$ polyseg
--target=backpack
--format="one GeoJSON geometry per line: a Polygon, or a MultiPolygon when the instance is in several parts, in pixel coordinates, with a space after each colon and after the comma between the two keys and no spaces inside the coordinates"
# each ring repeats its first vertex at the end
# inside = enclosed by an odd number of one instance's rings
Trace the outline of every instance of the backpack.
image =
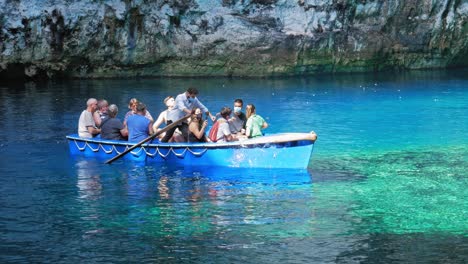
{"type": "Polygon", "coordinates": [[[215,122],[211,128],[209,132],[209,136],[208,134],[209,139],[213,142],[217,142],[218,139],[217,136],[218,131],[220,122],[219,121],[219,120],[215,122]]]}

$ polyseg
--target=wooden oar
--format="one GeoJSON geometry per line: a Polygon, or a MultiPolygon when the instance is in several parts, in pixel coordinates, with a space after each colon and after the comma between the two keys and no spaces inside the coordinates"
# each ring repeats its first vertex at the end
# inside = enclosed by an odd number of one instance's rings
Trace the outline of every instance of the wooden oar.
{"type": "Polygon", "coordinates": [[[134,149],[151,140],[162,133],[163,133],[177,126],[182,122],[189,118],[191,115],[189,114],[178,120],[167,126],[155,133],[143,140],[134,145],[123,152],[105,162],[107,164],[109,164],[123,156],[128,153],[134,149]]]}

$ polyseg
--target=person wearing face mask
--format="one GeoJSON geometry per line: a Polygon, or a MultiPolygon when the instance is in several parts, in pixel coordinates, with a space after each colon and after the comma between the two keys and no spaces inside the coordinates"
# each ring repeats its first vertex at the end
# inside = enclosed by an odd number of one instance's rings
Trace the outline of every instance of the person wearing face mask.
{"type": "MultiPolygon", "coordinates": [[[[209,112],[208,108],[203,105],[197,98],[198,92],[197,88],[188,88],[186,92],[180,94],[176,97],[174,106],[173,111],[168,112],[167,119],[167,124],[171,124],[171,123],[176,121],[188,114],[192,114],[192,109],[199,108],[214,122],[216,118],[209,112]]],[[[167,131],[165,136],[161,140],[161,142],[168,142],[173,135],[177,127],[179,129],[184,137],[188,135],[188,123],[182,122],[175,128],[171,129],[167,131]]]]}
{"type": "Polygon", "coordinates": [[[232,134],[238,134],[242,135],[245,134],[245,129],[247,120],[246,116],[242,111],[243,103],[242,99],[236,99],[234,102],[234,113],[232,117],[228,120],[229,126],[232,134]]]}
{"type": "Polygon", "coordinates": [[[209,121],[205,120],[203,121],[202,117],[202,113],[199,107],[195,109],[192,112],[191,118],[189,123],[189,127],[188,142],[204,142],[208,141],[206,140],[205,131],[209,121]]]}

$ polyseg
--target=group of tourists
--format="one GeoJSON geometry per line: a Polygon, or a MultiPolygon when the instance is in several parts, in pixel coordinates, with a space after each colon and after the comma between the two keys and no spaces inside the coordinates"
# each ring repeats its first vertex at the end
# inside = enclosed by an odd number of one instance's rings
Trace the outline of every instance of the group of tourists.
{"type": "Polygon", "coordinates": [[[133,98],[129,101],[128,110],[123,121],[117,119],[118,107],[114,104],[109,105],[105,99],[98,100],[94,98],[87,99],[87,108],[80,115],[78,126],[78,133],[80,137],[89,138],[99,136],[103,139],[114,140],[127,140],[131,142],[138,142],[160,131],[163,124],[167,126],[179,120],[185,116],[190,115],[188,119],[181,122],[157,136],[160,142],[227,142],[263,136],[262,130],[268,127],[267,123],[261,116],[257,115],[253,104],[247,104],[245,113],[243,113],[243,102],[240,98],[234,101],[234,111],[228,107],[223,107],[218,114],[214,115],[197,99],[198,92],[197,88],[190,88],[176,97],[168,96],[164,100],[167,109],[160,113],[155,122],[145,104],[133,98]],[[203,112],[213,123],[211,130],[207,132],[208,121],[203,119],[203,112]]]}

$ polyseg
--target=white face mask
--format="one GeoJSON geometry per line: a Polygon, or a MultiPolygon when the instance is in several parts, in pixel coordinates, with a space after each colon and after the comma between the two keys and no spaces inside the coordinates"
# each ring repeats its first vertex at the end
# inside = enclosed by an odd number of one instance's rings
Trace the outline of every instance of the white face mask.
{"type": "Polygon", "coordinates": [[[241,107],[234,107],[234,113],[239,113],[243,110],[242,109],[241,107]]]}
{"type": "Polygon", "coordinates": [[[195,99],[191,97],[188,97],[188,101],[189,103],[193,103],[195,99]]]}

